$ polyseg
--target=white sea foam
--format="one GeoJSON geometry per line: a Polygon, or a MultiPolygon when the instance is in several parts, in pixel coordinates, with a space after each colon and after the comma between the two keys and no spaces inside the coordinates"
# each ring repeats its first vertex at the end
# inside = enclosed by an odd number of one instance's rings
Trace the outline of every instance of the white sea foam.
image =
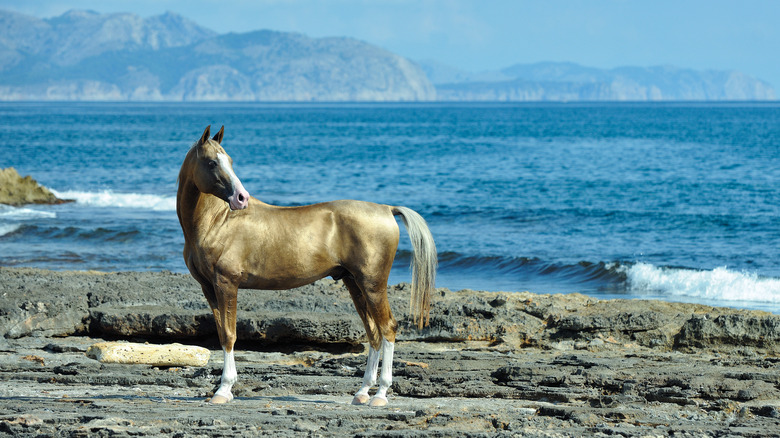
{"type": "Polygon", "coordinates": [[[117,193],[107,190],[99,192],[63,191],[53,191],[55,195],[62,199],[71,199],[75,200],[77,204],[81,204],[100,207],[138,208],[159,211],[175,211],[176,207],[176,196],[165,196],[149,194],[127,193],[117,193]]]}
{"type": "Polygon", "coordinates": [[[645,263],[638,263],[627,268],[626,272],[630,287],[636,292],[660,293],[665,296],[678,296],[693,297],[705,303],[709,300],[716,301],[746,301],[780,303],[780,279],[760,277],[756,273],[732,271],[724,267],[704,271],[670,268],[661,268],[645,263]]]}
{"type": "Polygon", "coordinates": [[[20,222],[22,222],[34,219],[47,219],[56,217],[56,213],[48,211],[32,208],[16,207],[0,204],[0,237],[1,237],[14,232],[19,229],[22,225],[20,222]]]}
{"type": "Polygon", "coordinates": [[[0,223],[0,237],[4,236],[8,234],[12,233],[21,227],[21,224],[4,224],[0,223]]]}
{"type": "Polygon", "coordinates": [[[39,209],[20,207],[16,207],[0,204],[0,219],[5,220],[12,220],[17,221],[41,218],[56,218],[56,213],[39,209]]]}

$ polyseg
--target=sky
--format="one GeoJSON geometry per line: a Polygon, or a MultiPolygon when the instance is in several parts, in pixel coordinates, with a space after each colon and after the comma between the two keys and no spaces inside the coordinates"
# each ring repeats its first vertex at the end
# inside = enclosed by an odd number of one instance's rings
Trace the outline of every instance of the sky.
{"type": "Polygon", "coordinates": [[[598,68],[669,65],[700,70],[738,70],[768,82],[780,91],[780,3],[776,0],[635,0],[293,0],[0,0],[0,9],[12,10],[42,18],[57,16],[71,9],[86,9],[103,13],[128,12],[147,17],[172,11],[220,33],[243,32],[264,29],[299,32],[312,37],[339,36],[353,37],[376,45],[413,60],[431,60],[472,72],[500,69],[516,64],[548,61],[571,62],[598,68]]]}

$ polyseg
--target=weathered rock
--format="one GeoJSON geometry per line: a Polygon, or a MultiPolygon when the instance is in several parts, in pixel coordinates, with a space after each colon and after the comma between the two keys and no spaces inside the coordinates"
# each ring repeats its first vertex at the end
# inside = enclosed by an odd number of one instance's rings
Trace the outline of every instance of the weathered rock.
{"type": "MultiPolygon", "coordinates": [[[[433,299],[430,325],[420,331],[413,325],[407,313],[410,288],[407,283],[388,287],[391,307],[400,325],[398,341],[449,342],[484,341],[510,348],[540,347],[564,351],[577,349],[602,350],[629,345],[636,345],[664,350],[753,351],[765,354],[780,354],[780,316],[764,312],[739,310],[691,304],[636,300],[598,300],[580,294],[552,295],[438,290],[433,299]]],[[[88,333],[94,336],[154,338],[158,340],[200,342],[216,334],[213,316],[197,283],[188,275],[165,273],[133,272],[103,274],[0,268],[0,335],[12,338],[27,336],[59,336],[88,333]]],[[[340,282],[322,280],[312,285],[288,291],[240,291],[237,330],[239,340],[268,344],[291,343],[307,345],[360,344],[365,341],[363,328],[347,291],[340,282]]]]}
{"type": "Polygon", "coordinates": [[[206,365],[210,358],[210,351],[204,347],[182,345],[177,343],[160,345],[123,342],[101,342],[92,345],[86,352],[87,356],[103,363],[136,364],[145,364],[155,366],[186,366],[201,367],[206,365]]]}
{"type": "Polygon", "coordinates": [[[514,351],[486,342],[398,342],[389,406],[380,410],[349,404],[360,382],[367,355],[313,351],[281,352],[237,351],[238,381],[234,387],[235,401],[221,408],[205,403],[221,377],[221,355],[216,347],[206,368],[162,367],[98,363],[82,353],[95,340],[81,337],[51,339],[31,338],[0,341],[0,434],[24,437],[49,436],[325,436],[391,436],[399,438],[429,436],[497,437],[656,436],[754,437],[772,435],[780,428],[778,359],[774,357],[668,352],[637,346],[597,352],[585,351],[564,352],[532,347],[514,351]],[[41,360],[28,360],[30,354],[41,360]]]}
{"type": "Polygon", "coordinates": [[[16,206],[27,204],[58,204],[71,201],[59,199],[48,189],[38,184],[31,176],[21,177],[17,171],[12,167],[0,169],[0,204],[6,204],[16,206]]]}
{"type": "Polygon", "coordinates": [[[84,283],[95,276],[73,273],[58,273],[54,276],[48,275],[48,271],[29,270],[25,269],[20,270],[0,268],[0,337],[15,338],[30,336],[61,336],[84,333],[88,330],[89,318],[87,298],[80,290],[84,283]]]}
{"type": "Polygon", "coordinates": [[[183,309],[175,313],[170,313],[171,309],[167,307],[158,307],[150,305],[128,307],[104,306],[90,309],[91,331],[108,337],[152,337],[172,339],[184,339],[201,338],[217,334],[212,313],[211,312],[183,309]]]}
{"type": "Polygon", "coordinates": [[[692,349],[704,348],[729,350],[736,347],[743,349],[754,349],[764,352],[768,351],[776,354],[778,342],[780,342],[780,318],[761,312],[742,312],[730,314],[716,315],[707,314],[694,316],[685,322],[676,339],[677,347],[692,349]]]}
{"type": "Polygon", "coordinates": [[[196,283],[187,275],[164,273],[82,273],[0,268],[0,417],[0,433],[16,436],[299,436],[542,436],[764,436],[780,429],[780,384],[777,316],[767,313],[654,301],[598,300],[581,295],[548,295],[437,290],[429,327],[418,331],[407,318],[409,285],[390,286],[391,306],[402,327],[396,348],[389,408],[376,410],[349,404],[361,382],[366,360],[361,326],[347,291],[337,282],[326,280],[291,291],[239,291],[239,341],[235,349],[238,381],[232,390],[237,399],[225,410],[204,403],[219,382],[222,366],[212,315],[196,283]],[[99,363],[83,354],[97,340],[88,336],[207,344],[214,353],[203,368],[99,363]],[[60,312],[74,313],[67,323],[53,324],[60,312]],[[24,324],[33,316],[41,319],[38,325],[24,324]]]}

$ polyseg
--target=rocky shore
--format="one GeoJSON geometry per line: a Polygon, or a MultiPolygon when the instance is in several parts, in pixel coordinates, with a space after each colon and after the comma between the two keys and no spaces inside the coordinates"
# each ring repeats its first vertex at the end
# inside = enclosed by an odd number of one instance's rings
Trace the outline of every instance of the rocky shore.
{"type": "Polygon", "coordinates": [[[438,436],[778,436],[780,427],[780,316],[762,312],[654,301],[593,299],[582,295],[550,295],[437,290],[428,329],[416,330],[407,317],[409,287],[403,284],[389,287],[390,302],[401,326],[394,364],[395,375],[388,408],[372,408],[348,404],[360,383],[366,356],[361,323],[341,282],[326,280],[292,291],[240,291],[239,298],[236,401],[222,407],[205,403],[219,381],[222,359],[211,314],[197,284],[187,275],[145,272],[103,273],[0,268],[0,434],[15,436],[376,436],[399,437],[438,436]],[[200,345],[213,351],[206,367],[160,367],[100,362],[84,355],[90,345],[105,340],[200,345]]]}
{"type": "Polygon", "coordinates": [[[59,204],[72,201],[60,199],[48,189],[40,185],[30,176],[21,177],[17,170],[12,167],[0,169],[0,204],[6,204],[16,206],[28,204],[59,204]]]}

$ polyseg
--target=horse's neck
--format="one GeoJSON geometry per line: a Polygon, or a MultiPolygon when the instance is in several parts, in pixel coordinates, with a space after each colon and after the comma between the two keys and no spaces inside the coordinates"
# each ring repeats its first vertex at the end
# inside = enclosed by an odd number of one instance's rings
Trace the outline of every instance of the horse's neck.
{"type": "Polygon", "coordinates": [[[198,239],[202,237],[200,234],[207,231],[224,225],[229,210],[226,202],[212,195],[200,192],[196,186],[187,178],[180,178],[177,194],[177,214],[186,239],[198,239]]]}
{"type": "Polygon", "coordinates": [[[213,196],[202,193],[193,182],[193,176],[191,171],[195,158],[193,148],[187,155],[180,171],[178,181],[179,185],[177,191],[177,214],[185,236],[189,238],[195,238],[197,230],[201,228],[199,222],[204,217],[201,211],[209,203],[207,199],[205,205],[200,198],[208,198],[213,196]]]}
{"type": "Polygon", "coordinates": [[[195,185],[187,179],[182,179],[180,176],[179,187],[177,193],[177,204],[176,208],[178,217],[184,233],[186,237],[191,237],[195,230],[195,215],[198,199],[201,194],[195,185]]]}

